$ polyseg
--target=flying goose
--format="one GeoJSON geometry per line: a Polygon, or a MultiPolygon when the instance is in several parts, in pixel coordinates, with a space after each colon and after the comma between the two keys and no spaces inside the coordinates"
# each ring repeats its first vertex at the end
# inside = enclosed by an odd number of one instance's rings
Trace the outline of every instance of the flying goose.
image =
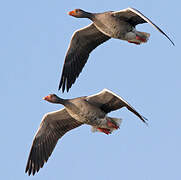
{"type": "Polygon", "coordinates": [[[64,99],[60,98],[54,94],[51,94],[43,98],[51,103],[62,104],[65,108],[61,109],[57,111],[45,114],[34,138],[27,163],[26,170],[25,170],[29,175],[33,175],[37,172],[42,168],[44,164],[48,159],[53,151],[59,139],[67,132],[82,125],[83,124],[87,124],[91,126],[93,132],[97,131],[102,132],[106,134],[110,134],[114,130],[118,129],[121,122],[121,119],[109,117],[106,113],[125,107],[137,116],[145,123],[147,119],[141,115],[130,105],[122,98],[110,91],[111,90],[104,89],[99,93],[91,96],[87,96],[71,99],[64,99]]]}
{"type": "Polygon", "coordinates": [[[154,27],[169,39],[174,46],[173,41],[156,25],[139,11],[133,8],[129,8],[118,11],[112,11],[101,13],[92,13],[84,11],[80,9],[76,9],[67,13],[70,15],[77,18],[86,18],[90,19],[93,23],[85,27],[74,32],[69,46],[66,55],[63,67],[61,78],[59,85],[59,91],[62,87],[62,93],[66,88],[67,92],[68,92],[74,82],[79,75],[87,61],[90,53],[98,46],[111,38],[121,39],[135,44],[139,44],[147,42],[150,35],[149,33],[137,31],[135,27],[137,24],[148,23],[154,27]]]}

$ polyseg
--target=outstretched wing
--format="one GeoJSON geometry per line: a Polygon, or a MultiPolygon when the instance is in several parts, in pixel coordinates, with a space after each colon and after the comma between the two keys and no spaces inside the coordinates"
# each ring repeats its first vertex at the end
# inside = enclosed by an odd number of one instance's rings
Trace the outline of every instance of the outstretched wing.
{"type": "Polygon", "coordinates": [[[63,93],[66,87],[67,93],[81,72],[83,68],[86,63],[90,53],[93,50],[98,46],[111,38],[105,35],[96,28],[93,23],[88,26],[84,28],[80,29],[73,34],[65,59],[63,67],[63,69],[59,86],[59,91],[62,87],[62,91],[63,93]]]}
{"type": "Polygon", "coordinates": [[[139,11],[133,8],[129,7],[129,8],[114,12],[112,12],[113,15],[118,17],[128,22],[134,26],[134,28],[137,24],[148,23],[152,25],[154,27],[160,32],[164,35],[170,40],[173,45],[175,45],[173,41],[169,38],[167,34],[162,31],[164,30],[162,30],[155,24],[149,19],[145,16],[139,11]]]}
{"type": "Polygon", "coordinates": [[[105,89],[100,92],[100,93],[90,96],[87,97],[87,101],[96,106],[100,108],[106,113],[108,113],[115,110],[119,109],[123,107],[127,107],[126,108],[137,116],[138,116],[145,124],[147,119],[141,115],[127,102],[122,98],[115,94],[109,90],[107,89],[105,89]]]}
{"type": "Polygon", "coordinates": [[[43,118],[39,128],[34,138],[32,146],[30,152],[25,172],[28,172],[29,175],[34,174],[39,171],[39,169],[43,167],[44,163],[47,162],[47,161],[54,149],[57,143],[58,139],[60,139],[66,132],[79,126],[82,124],[71,117],[64,108],[58,111],[53,112],[45,114],[43,118]]]}

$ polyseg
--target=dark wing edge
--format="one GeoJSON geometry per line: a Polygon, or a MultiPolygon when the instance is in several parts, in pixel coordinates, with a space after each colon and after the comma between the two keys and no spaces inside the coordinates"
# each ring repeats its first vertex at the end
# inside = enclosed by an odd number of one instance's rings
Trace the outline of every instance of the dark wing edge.
{"type": "Polygon", "coordinates": [[[174,42],[173,42],[167,34],[155,24],[148,18],[141,13],[141,12],[136,9],[130,7],[127,9],[133,12],[142,18],[147,22],[157,29],[157,30],[167,37],[167,38],[172,44],[173,45],[175,46],[174,42]]]}
{"type": "Polygon", "coordinates": [[[31,149],[29,155],[25,171],[29,175],[33,175],[37,172],[38,172],[40,168],[42,168],[45,162],[47,162],[55,147],[58,141],[64,134],[70,130],[80,126],[83,123],[81,123],[70,117],[70,116],[65,109],[61,109],[63,110],[53,112],[54,113],[49,113],[44,116],[41,123],[39,128],[34,138],[31,149]],[[58,116],[64,116],[62,120],[61,117],[56,117],[56,112],[57,112],[58,116]]]}
{"type": "Polygon", "coordinates": [[[109,113],[109,112],[117,110],[123,107],[125,107],[130,111],[136,115],[138,117],[146,124],[147,124],[147,119],[143,116],[138,113],[129,103],[122,98],[111,91],[107,89],[103,89],[102,91],[97,94],[90,96],[87,97],[88,102],[89,102],[96,106],[101,108],[105,113],[109,113]]]}
{"type": "Polygon", "coordinates": [[[150,24],[165,36],[166,36],[166,37],[172,44],[173,45],[175,46],[174,42],[172,41],[168,35],[155,24],[148,18],[141,13],[141,12],[134,8],[130,7],[127,8],[119,11],[117,11],[113,12],[113,15],[118,17],[121,18],[122,18],[126,21],[127,21],[135,27],[137,24],[146,23],[146,22],[150,24]],[[136,15],[138,16],[134,16],[134,14],[136,15]],[[129,13],[131,12],[132,14],[129,13]]]}
{"type": "Polygon", "coordinates": [[[87,61],[90,53],[98,46],[111,38],[105,35],[96,28],[93,23],[86,27],[78,30],[73,34],[69,47],[67,51],[63,67],[61,78],[59,85],[59,91],[62,87],[62,91],[63,93],[66,88],[67,92],[68,92],[72,85],[78,77],[87,61]]]}
{"type": "Polygon", "coordinates": [[[127,109],[133,113],[137,116],[147,125],[149,124],[145,121],[149,121],[148,120],[147,118],[143,116],[139,113],[131,106],[127,103],[127,106],[126,104],[127,109]]]}

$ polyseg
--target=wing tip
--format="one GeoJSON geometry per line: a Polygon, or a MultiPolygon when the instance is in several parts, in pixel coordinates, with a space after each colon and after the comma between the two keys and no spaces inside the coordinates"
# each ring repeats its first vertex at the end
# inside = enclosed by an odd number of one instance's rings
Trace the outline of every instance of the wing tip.
{"type": "Polygon", "coordinates": [[[146,117],[142,116],[141,115],[141,119],[148,127],[148,121],[147,123],[148,119],[146,117]]]}
{"type": "Polygon", "coordinates": [[[174,47],[175,45],[175,44],[171,39],[166,33],[162,31],[162,34],[166,36],[167,39],[171,42],[174,47]]]}
{"type": "MultiPolygon", "coordinates": [[[[64,93],[65,89],[62,88],[62,93],[64,93]]],[[[59,86],[58,91],[60,91],[61,87],[60,88],[59,86]]]]}
{"type": "Polygon", "coordinates": [[[25,170],[25,173],[27,173],[29,177],[31,174],[34,175],[32,171],[33,171],[33,170],[29,168],[28,163],[27,166],[25,170]]]}
{"type": "Polygon", "coordinates": [[[176,46],[174,42],[171,40],[172,45],[175,46],[176,46]]]}
{"type": "Polygon", "coordinates": [[[25,171],[26,174],[27,172],[28,176],[33,175],[34,176],[36,172],[37,174],[40,169],[41,168],[42,168],[44,164],[43,162],[42,166],[34,167],[31,163],[30,167],[29,164],[31,162],[28,161],[25,171]]]}
{"type": "Polygon", "coordinates": [[[63,83],[62,78],[61,78],[58,88],[58,92],[62,87],[62,92],[64,92],[64,88],[63,90],[62,85],[63,83]]]}

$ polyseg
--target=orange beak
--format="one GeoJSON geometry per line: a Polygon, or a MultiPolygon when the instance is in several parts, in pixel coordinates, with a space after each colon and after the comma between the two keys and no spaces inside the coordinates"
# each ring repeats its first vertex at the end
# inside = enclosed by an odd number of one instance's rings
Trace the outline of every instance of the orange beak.
{"type": "Polygon", "coordinates": [[[68,15],[74,16],[76,14],[75,10],[68,12],[68,15]]]}
{"type": "Polygon", "coordinates": [[[48,100],[49,98],[49,96],[45,96],[44,98],[43,96],[43,100],[48,100]]]}

